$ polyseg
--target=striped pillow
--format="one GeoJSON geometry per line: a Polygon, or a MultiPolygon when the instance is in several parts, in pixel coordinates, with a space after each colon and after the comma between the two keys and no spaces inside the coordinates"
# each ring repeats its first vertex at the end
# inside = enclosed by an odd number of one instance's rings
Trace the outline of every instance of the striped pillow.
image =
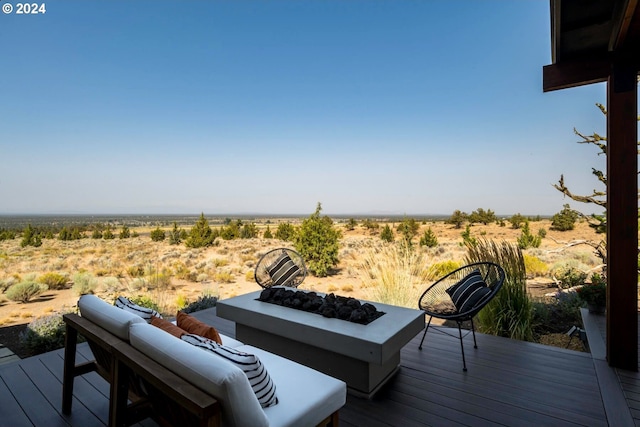
{"type": "Polygon", "coordinates": [[[457,283],[446,290],[446,291],[450,296],[459,313],[465,313],[472,309],[488,295],[491,293],[491,289],[487,287],[478,269],[476,269],[462,279],[457,283]]]}
{"type": "Polygon", "coordinates": [[[240,368],[245,373],[254,392],[261,406],[264,408],[272,406],[278,403],[276,392],[276,387],[264,366],[257,356],[236,350],[236,349],[218,344],[212,340],[193,334],[185,334],[180,338],[184,341],[204,350],[209,351],[225,359],[240,368]]]}
{"type": "Polygon", "coordinates": [[[132,302],[132,301],[125,297],[120,296],[116,300],[114,304],[117,307],[142,317],[147,323],[151,323],[152,317],[162,317],[158,312],[150,308],[140,306],[132,302]]]}
{"type": "Polygon", "coordinates": [[[274,286],[284,286],[295,278],[301,271],[300,269],[284,250],[281,255],[276,260],[276,261],[266,268],[267,271],[272,280],[274,286]]]}

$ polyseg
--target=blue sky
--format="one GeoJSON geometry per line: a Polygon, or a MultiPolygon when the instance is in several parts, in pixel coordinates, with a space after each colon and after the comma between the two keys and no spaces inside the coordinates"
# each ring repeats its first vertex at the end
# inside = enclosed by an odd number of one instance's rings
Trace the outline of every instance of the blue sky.
{"type": "MultiPolygon", "coordinates": [[[[481,207],[502,214],[554,214],[570,201],[551,187],[563,172],[572,191],[586,193],[598,186],[590,167],[605,167],[595,148],[578,144],[573,131],[606,133],[605,119],[594,103],[606,101],[604,83],[543,94],[541,68],[551,62],[549,3],[537,0],[465,1],[372,0],[368,1],[63,1],[47,2],[45,15],[0,14],[0,213],[188,213],[192,214],[273,213],[310,214],[320,201],[326,214],[449,214],[458,209],[469,212],[481,207]]],[[[571,206],[590,213],[595,209],[572,202],[571,206]]]]}

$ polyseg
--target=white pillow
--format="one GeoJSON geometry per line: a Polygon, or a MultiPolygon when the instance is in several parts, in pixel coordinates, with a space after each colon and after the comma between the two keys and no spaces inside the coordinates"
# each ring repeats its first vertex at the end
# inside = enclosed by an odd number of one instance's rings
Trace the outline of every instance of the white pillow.
{"type": "Polygon", "coordinates": [[[278,404],[278,399],[276,395],[276,387],[266,369],[257,356],[228,347],[221,345],[210,339],[193,334],[185,334],[180,338],[184,341],[206,351],[212,352],[239,367],[246,375],[260,405],[264,408],[278,404]]]}

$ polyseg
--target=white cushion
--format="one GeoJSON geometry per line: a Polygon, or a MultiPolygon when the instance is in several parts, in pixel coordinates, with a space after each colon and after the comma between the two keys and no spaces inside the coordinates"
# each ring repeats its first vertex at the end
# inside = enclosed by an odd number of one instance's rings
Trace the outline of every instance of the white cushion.
{"type": "Polygon", "coordinates": [[[252,346],[246,345],[237,348],[237,350],[257,355],[268,369],[271,377],[277,388],[278,404],[264,409],[270,426],[295,427],[316,426],[329,415],[338,410],[346,403],[346,384],[342,381],[290,360],[252,346]]]}
{"type": "Polygon", "coordinates": [[[103,328],[119,338],[128,341],[129,339],[129,325],[133,323],[146,323],[141,317],[118,308],[106,302],[95,295],[88,294],[80,297],[78,304],[81,316],[87,319],[103,328]]]}
{"type": "Polygon", "coordinates": [[[199,349],[143,321],[142,323],[131,324],[129,333],[131,345],[162,365],[219,400],[222,408],[223,425],[236,427],[255,426],[268,426],[269,422],[254,393],[244,372],[239,368],[216,355],[199,349]]]}

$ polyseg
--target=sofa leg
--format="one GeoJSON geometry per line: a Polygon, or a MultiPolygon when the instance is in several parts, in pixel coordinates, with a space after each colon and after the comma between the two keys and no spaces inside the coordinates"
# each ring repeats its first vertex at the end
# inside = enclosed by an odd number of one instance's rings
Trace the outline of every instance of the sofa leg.
{"type": "Polygon", "coordinates": [[[68,325],[66,325],[64,360],[63,383],[62,406],[62,413],[69,415],[71,411],[75,373],[76,348],[77,346],[77,337],[78,331],[68,325]]]}

